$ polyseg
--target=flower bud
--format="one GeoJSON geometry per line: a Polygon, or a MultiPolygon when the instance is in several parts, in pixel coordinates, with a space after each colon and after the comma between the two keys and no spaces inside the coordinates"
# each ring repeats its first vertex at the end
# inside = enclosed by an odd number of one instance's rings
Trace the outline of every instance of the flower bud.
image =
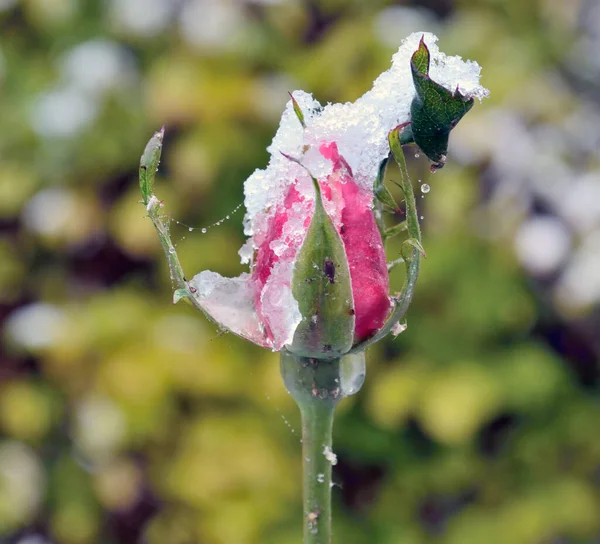
{"type": "Polygon", "coordinates": [[[362,190],[354,181],[350,167],[339,153],[336,143],[320,145],[320,154],[333,164],[333,172],[322,181],[312,180],[316,197],[309,202],[292,184],[282,207],[271,217],[265,238],[258,249],[253,274],[255,281],[255,302],[258,314],[274,344],[281,343],[287,350],[302,357],[321,358],[336,358],[348,352],[355,343],[372,335],[382,327],[389,310],[389,282],[383,242],[372,210],[372,192],[362,190]],[[281,336],[281,324],[293,321],[295,310],[298,314],[293,336],[285,341],[281,336]],[[288,269],[285,262],[292,264],[290,284],[292,297],[297,306],[284,307],[288,269]]]}
{"type": "Polygon", "coordinates": [[[472,107],[475,99],[462,95],[457,88],[453,93],[429,77],[430,55],[429,51],[422,37],[417,49],[411,57],[411,70],[416,93],[411,104],[411,127],[413,140],[434,164],[430,168],[434,171],[444,166],[447,154],[449,133],[472,107]]]}

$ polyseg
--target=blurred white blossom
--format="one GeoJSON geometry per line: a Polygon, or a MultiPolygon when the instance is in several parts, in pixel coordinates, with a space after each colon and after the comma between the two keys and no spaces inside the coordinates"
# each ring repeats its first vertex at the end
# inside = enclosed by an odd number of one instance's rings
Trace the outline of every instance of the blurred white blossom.
{"type": "Polygon", "coordinates": [[[90,126],[97,116],[98,110],[98,103],[94,98],[80,89],[71,85],[47,91],[41,94],[33,106],[31,114],[31,123],[33,128],[41,137],[71,137],[86,127],[90,126]]]}
{"type": "Polygon", "coordinates": [[[515,247],[519,260],[528,271],[536,275],[542,275],[554,272],[568,257],[571,247],[571,237],[569,231],[559,219],[551,216],[539,216],[528,219],[522,223],[515,237],[515,247]]]}
{"type": "Polygon", "coordinates": [[[66,84],[91,94],[98,94],[134,81],[136,72],[136,68],[133,57],[118,43],[106,40],[97,39],[81,43],[64,54],[60,61],[63,80],[66,84]]]}
{"type": "Polygon", "coordinates": [[[5,332],[9,339],[17,345],[27,349],[34,350],[52,346],[62,334],[65,322],[64,312],[57,306],[45,303],[34,303],[18,308],[9,315],[5,324],[5,332]]]}
{"type": "Polygon", "coordinates": [[[236,44],[236,39],[246,23],[243,11],[243,4],[233,0],[191,0],[184,5],[180,15],[179,22],[182,35],[187,42],[199,48],[203,47],[222,50],[233,49],[236,44]]]}
{"type": "Polygon", "coordinates": [[[131,33],[141,36],[151,37],[161,32],[170,24],[176,3],[172,0],[111,0],[109,4],[109,17],[116,27],[131,33]]]}

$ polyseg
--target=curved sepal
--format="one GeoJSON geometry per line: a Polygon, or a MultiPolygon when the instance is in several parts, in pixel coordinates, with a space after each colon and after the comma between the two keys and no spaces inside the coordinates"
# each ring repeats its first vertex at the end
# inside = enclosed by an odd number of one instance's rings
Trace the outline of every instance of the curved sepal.
{"type": "Polygon", "coordinates": [[[217,274],[206,271],[197,275],[191,282],[186,279],[174,245],[171,239],[168,220],[162,212],[162,203],[153,192],[154,181],[161,155],[164,127],[149,140],[140,161],[139,178],[142,197],[147,213],[155,228],[168,262],[171,280],[174,288],[173,302],[187,301],[223,330],[233,333],[263,347],[272,347],[265,336],[253,306],[250,278],[244,275],[237,278],[222,278],[217,274]]]}
{"type": "Polygon", "coordinates": [[[404,263],[406,268],[405,281],[400,292],[392,298],[394,306],[385,323],[376,334],[364,341],[354,346],[351,353],[357,353],[391,333],[398,330],[398,324],[404,317],[413,297],[419,273],[421,256],[426,256],[421,241],[421,235],[412,183],[409,178],[402,146],[402,133],[406,125],[401,125],[390,131],[388,137],[391,153],[399,166],[401,177],[401,186],[405,196],[406,210],[406,227],[409,237],[403,244],[402,250],[406,249],[407,254],[390,264],[394,265],[404,263]]]}
{"type": "Polygon", "coordinates": [[[450,131],[455,127],[460,120],[473,106],[474,99],[463,96],[457,88],[453,93],[434,81],[429,77],[430,53],[422,37],[417,50],[411,58],[411,70],[416,93],[411,104],[411,130],[414,141],[433,163],[431,167],[432,171],[443,167],[446,159],[450,131]]]}

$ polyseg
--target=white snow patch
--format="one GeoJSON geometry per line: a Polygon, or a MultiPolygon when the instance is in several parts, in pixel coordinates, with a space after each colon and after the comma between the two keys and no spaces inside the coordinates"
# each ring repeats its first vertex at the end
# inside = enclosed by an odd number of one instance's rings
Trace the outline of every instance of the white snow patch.
{"type": "Polygon", "coordinates": [[[337,463],[337,455],[333,452],[329,446],[324,446],[323,453],[325,457],[332,465],[336,465],[337,463]]]}

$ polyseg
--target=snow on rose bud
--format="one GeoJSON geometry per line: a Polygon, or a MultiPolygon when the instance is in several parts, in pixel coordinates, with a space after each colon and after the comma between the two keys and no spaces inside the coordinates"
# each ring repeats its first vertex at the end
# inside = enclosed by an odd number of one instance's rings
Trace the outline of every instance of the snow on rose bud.
{"type": "Polygon", "coordinates": [[[392,311],[387,266],[382,240],[373,211],[374,185],[380,166],[390,153],[388,135],[393,128],[411,122],[411,105],[416,95],[410,63],[415,52],[427,47],[427,76],[439,86],[468,99],[485,97],[489,92],[479,85],[480,66],[440,53],[433,34],[416,33],[406,39],[393,58],[392,67],[377,78],[372,89],[353,103],[321,105],[307,93],[296,91],[288,103],[275,138],[268,150],[271,156],[268,166],[253,173],[244,184],[246,214],[244,225],[248,240],[239,252],[243,262],[250,264],[250,272],[235,278],[225,278],[214,272],[204,270],[187,283],[169,240],[165,225],[160,219],[160,203],[153,195],[144,198],[149,215],[157,228],[170,262],[172,275],[178,285],[174,300],[186,298],[221,327],[257,344],[278,351],[284,349],[302,357],[335,358],[345,354],[382,329],[392,311]]]}
{"type": "Polygon", "coordinates": [[[270,341],[276,346],[280,346],[283,339],[277,335],[286,333],[272,317],[278,314],[277,299],[281,284],[277,278],[271,283],[279,259],[295,262],[290,286],[301,316],[291,343],[285,345],[290,352],[307,357],[336,357],[348,352],[355,343],[368,337],[381,328],[390,308],[388,273],[383,243],[372,209],[373,194],[359,187],[354,181],[351,168],[339,154],[336,142],[319,146],[319,152],[332,163],[333,172],[322,181],[313,180],[316,198],[308,200],[296,189],[297,181],[290,185],[283,203],[270,218],[266,236],[258,248],[253,271],[255,306],[270,341]],[[289,223],[304,232],[287,237],[289,223]],[[277,247],[283,247],[283,251],[277,252],[277,247]],[[273,291],[275,302],[270,298],[273,291]],[[325,211],[326,204],[330,214],[325,211]]]}

